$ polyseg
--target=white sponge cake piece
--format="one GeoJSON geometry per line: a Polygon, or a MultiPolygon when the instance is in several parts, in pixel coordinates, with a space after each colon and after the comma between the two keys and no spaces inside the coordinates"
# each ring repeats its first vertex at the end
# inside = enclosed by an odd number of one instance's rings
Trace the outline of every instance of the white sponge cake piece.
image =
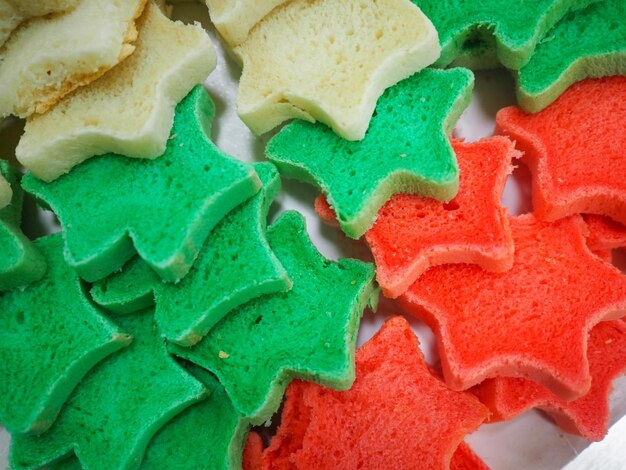
{"type": "Polygon", "coordinates": [[[0,47],[8,39],[12,31],[20,25],[24,21],[31,18],[47,15],[52,13],[65,12],[75,7],[79,0],[39,0],[35,1],[13,0],[0,0],[0,47]]]}
{"type": "Polygon", "coordinates": [[[378,98],[385,89],[431,64],[439,57],[440,49],[437,33],[429,19],[410,0],[293,0],[274,10],[252,29],[247,39],[233,50],[243,64],[237,104],[240,117],[254,133],[261,134],[292,118],[324,122],[338,134],[348,140],[359,140],[364,137],[378,98]]]}
{"type": "Polygon", "coordinates": [[[155,158],[164,152],[172,124],[176,104],[197,84],[203,81],[216,66],[216,54],[208,35],[200,25],[187,25],[169,20],[154,3],[150,2],[138,23],[139,31],[136,50],[131,56],[99,79],[84,87],[77,89],[45,114],[32,116],[27,120],[24,133],[16,149],[17,159],[38,178],[50,181],[67,172],[74,166],[92,156],[111,152],[138,158],[155,158]]]}
{"type": "Polygon", "coordinates": [[[4,177],[0,173],[0,209],[2,209],[9,204],[12,198],[12,192],[11,188],[9,184],[4,177]]]}
{"type": "Polygon", "coordinates": [[[233,47],[243,42],[247,37],[251,29],[275,8],[290,0],[206,0],[207,5],[211,19],[217,30],[229,46],[233,47]]]}
{"type": "Polygon", "coordinates": [[[99,0],[81,0],[77,7],[65,14],[33,19],[16,30],[0,50],[0,102],[0,118],[12,114],[25,118],[34,113],[43,113],[71,91],[96,79],[132,53],[137,35],[135,20],[143,10],[146,0],[103,1],[99,0]]]}

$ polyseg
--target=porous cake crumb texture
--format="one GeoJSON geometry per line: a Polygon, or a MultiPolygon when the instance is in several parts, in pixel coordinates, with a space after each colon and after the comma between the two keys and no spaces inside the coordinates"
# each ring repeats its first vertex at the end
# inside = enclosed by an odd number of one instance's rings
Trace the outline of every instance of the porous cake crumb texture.
{"type": "Polygon", "coordinates": [[[378,98],[385,89],[434,62],[439,54],[437,34],[428,18],[408,0],[379,0],[375,2],[364,0],[293,0],[273,10],[253,29],[245,41],[233,50],[243,63],[237,105],[239,115],[255,134],[261,134],[292,118],[321,121],[331,127],[338,135],[350,140],[363,139],[378,98]]]}
{"type": "Polygon", "coordinates": [[[286,272],[270,248],[265,235],[267,212],[272,201],[280,190],[280,180],[274,166],[269,163],[259,163],[254,166],[264,186],[255,196],[230,212],[212,231],[205,242],[188,274],[177,284],[163,283],[160,277],[144,262],[137,258],[128,263],[123,270],[95,284],[91,292],[97,303],[120,313],[128,313],[156,302],[155,317],[160,330],[169,341],[185,346],[195,344],[220,320],[230,311],[256,297],[290,289],[291,283],[286,272]]]}
{"type": "Polygon", "coordinates": [[[305,378],[334,388],[347,389],[354,379],[354,351],[360,318],[364,309],[374,294],[374,265],[344,258],[337,263],[327,260],[320,255],[309,240],[302,216],[289,211],[267,230],[270,246],[292,279],[294,287],[288,292],[263,296],[253,300],[231,313],[209,331],[204,339],[191,348],[169,345],[172,352],[212,372],[217,376],[231,398],[236,409],[257,424],[265,422],[279,407],[285,388],[294,377],[305,378]]]}
{"type": "Polygon", "coordinates": [[[211,230],[231,210],[256,193],[261,184],[252,166],[229,157],[216,148],[207,136],[216,111],[213,103],[202,86],[197,86],[177,107],[175,123],[165,153],[155,160],[134,159],[119,155],[109,154],[88,160],[66,175],[50,183],[42,182],[29,173],[23,180],[24,188],[49,204],[61,221],[66,243],[66,258],[84,279],[91,281],[100,279],[121,268],[126,261],[138,253],[165,281],[176,282],[186,275],[211,230]]]}
{"type": "Polygon", "coordinates": [[[198,25],[184,25],[179,22],[173,22],[164,16],[156,5],[150,2],[138,22],[139,35],[137,39],[135,52],[126,60],[96,81],[73,92],[45,114],[33,116],[27,120],[24,133],[16,149],[16,156],[22,164],[40,179],[50,181],[68,172],[76,165],[88,158],[110,152],[137,158],[154,158],[160,156],[165,150],[173,120],[175,106],[197,84],[204,80],[214,68],[216,63],[215,51],[206,32],[198,25]]]}
{"type": "Polygon", "coordinates": [[[458,166],[448,135],[461,113],[469,103],[473,81],[472,73],[464,69],[441,70],[427,69],[388,89],[381,97],[366,136],[361,142],[350,142],[339,137],[324,125],[297,121],[283,128],[267,145],[266,154],[284,176],[295,178],[319,186],[336,213],[341,229],[351,238],[359,238],[373,225],[379,210],[395,193],[415,193],[445,201],[451,200],[458,192],[458,166]]]}

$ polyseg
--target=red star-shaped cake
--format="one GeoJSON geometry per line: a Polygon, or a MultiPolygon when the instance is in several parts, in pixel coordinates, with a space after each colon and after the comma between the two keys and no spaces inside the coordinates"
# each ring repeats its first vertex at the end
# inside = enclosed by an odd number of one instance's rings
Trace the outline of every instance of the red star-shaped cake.
{"type": "MultiPolygon", "coordinates": [[[[419,343],[404,317],[395,317],[387,321],[378,334],[358,351],[356,357],[357,380],[349,391],[337,392],[312,383],[300,381],[293,382],[289,387],[278,433],[263,454],[262,463],[264,469],[347,469],[414,468],[416,462],[420,461],[420,468],[437,469],[448,469],[452,459],[464,436],[478,427],[487,416],[487,410],[470,393],[453,391],[431,374],[419,348],[419,343]]],[[[463,448],[460,463],[472,461],[472,454],[463,448]]]]}
{"type": "MultiPolygon", "coordinates": [[[[387,297],[396,298],[407,290],[411,284],[431,266],[450,263],[476,263],[486,270],[500,272],[509,269],[512,264],[514,250],[506,213],[500,202],[506,179],[512,168],[511,161],[519,155],[510,139],[502,137],[494,137],[473,143],[466,143],[460,140],[453,140],[452,144],[460,169],[460,185],[458,195],[449,203],[405,193],[395,195],[379,212],[374,226],[366,233],[365,238],[373,254],[377,268],[377,279],[387,297]]],[[[336,225],[335,214],[322,195],[316,201],[316,210],[323,219],[336,225]]]]}
{"type": "Polygon", "coordinates": [[[537,114],[527,114],[516,107],[505,108],[497,113],[497,133],[510,136],[525,154],[524,159],[533,174],[533,207],[537,217],[547,220],[554,220],[578,213],[588,213],[606,215],[626,225],[626,76],[615,76],[599,79],[588,79],[575,84],[550,106],[537,114]]]}
{"type": "Polygon", "coordinates": [[[609,218],[595,215],[583,215],[584,219],[589,229],[589,235],[587,239],[587,244],[593,251],[602,250],[611,250],[617,248],[626,247],[626,226],[623,225],[609,218]]]}
{"type": "Polygon", "coordinates": [[[574,216],[552,223],[539,221],[530,214],[509,219],[516,249],[513,267],[505,273],[489,273],[474,265],[451,265],[434,267],[420,277],[400,299],[406,310],[424,320],[434,331],[437,337],[443,372],[447,384],[457,390],[464,390],[488,378],[499,376],[514,376],[527,378],[542,383],[563,399],[575,399],[587,393],[591,384],[587,354],[587,341],[590,329],[600,321],[622,317],[626,312],[626,277],[617,269],[602,261],[591,253],[585,243],[586,226],[580,216],[574,216]]]}
{"type": "Polygon", "coordinates": [[[563,430],[580,435],[590,440],[599,441],[607,434],[609,420],[609,411],[608,398],[613,380],[626,371],[626,323],[622,320],[600,322],[591,332],[589,337],[588,354],[592,383],[590,391],[581,398],[568,402],[564,401],[540,384],[522,378],[498,378],[486,380],[473,390],[483,403],[491,409],[490,421],[499,421],[511,419],[534,407],[545,410],[563,430]]]}
{"type": "MultiPolygon", "coordinates": [[[[473,451],[465,442],[461,442],[454,453],[450,462],[449,470],[489,470],[489,467],[473,451]]],[[[263,442],[261,437],[258,433],[251,431],[248,436],[244,450],[242,461],[242,470],[259,470],[263,469],[263,442]]],[[[270,465],[269,463],[270,468],[275,468],[270,465]]]]}

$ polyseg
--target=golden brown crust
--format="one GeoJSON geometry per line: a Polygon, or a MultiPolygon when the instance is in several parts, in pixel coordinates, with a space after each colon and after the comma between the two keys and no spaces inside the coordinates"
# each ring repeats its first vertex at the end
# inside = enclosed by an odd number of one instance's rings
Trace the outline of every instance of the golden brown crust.
{"type": "Polygon", "coordinates": [[[120,63],[134,52],[135,48],[134,42],[138,39],[138,32],[136,22],[142,14],[144,10],[148,0],[142,0],[130,24],[120,50],[118,62],[112,66],[102,66],[95,72],[84,74],[76,74],[66,78],[60,87],[52,87],[42,90],[45,97],[34,104],[34,110],[35,114],[43,114],[53,107],[66,96],[78,88],[86,85],[98,79],[108,71],[120,63]]]}

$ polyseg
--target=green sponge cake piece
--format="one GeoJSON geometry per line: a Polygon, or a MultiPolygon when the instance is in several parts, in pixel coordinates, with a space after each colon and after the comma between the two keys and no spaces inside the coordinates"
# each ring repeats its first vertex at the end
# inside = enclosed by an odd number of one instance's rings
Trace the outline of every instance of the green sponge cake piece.
{"type": "Polygon", "coordinates": [[[194,272],[202,258],[201,250],[198,258],[190,270],[189,274],[177,284],[165,284],[154,270],[139,257],[135,257],[126,263],[119,273],[114,273],[107,277],[94,283],[90,293],[94,301],[108,310],[117,314],[127,314],[136,312],[155,305],[155,291],[159,289],[180,288],[194,276],[194,272]]]}
{"type": "Polygon", "coordinates": [[[84,470],[80,462],[76,456],[72,454],[68,457],[60,461],[52,463],[45,468],[48,470],[84,470]]]}
{"type": "Polygon", "coordinates": [[[48,266],[45,276],[23,289],[16,289],[0,294],[0,411],[0,421],[9,431],[17,433],[29,433],[42,432],[51,426],[59,411],[81,379],[101,360],[129,343],[131,339],[102,316],[88,300],[82,288],[79,278],[63,259],[63,241],[61,235],[57,234],[37,240],[34,245],[44,256],[48,266]]]}
{"type": "Polygon", "coordinates": [[[137,258],[129,262],[128,268],[97,283],[91,292],[96,302],[114,311],[126,313],[156,301],[156,320],[161,332],[169,341],[186,346],[197,343],[215,324],[231,310],[258,296],[287,290],[292,286],[287,273],[270,248],[266,238],[266,219],[270,204],[280,190],[280,179],[274,166],[269,163],[257,163],[255,168],[263,184],[262,189],[251,199],[235,209],[220,222],[208,237],[188,275],[177,284],[165,284],[144,262],[137,258]]]}
{"type": "MultiPolygon", "coordinates": [[[[189,370],[204,384],[210,393],[209,398],[191,406],[167,423],[150,441],[141,464],[141,470],[187,470],[191,469],[234,470],[242,468],[242,457],[244,442],[249,426],[249,421],[241,416],[234,408],[224,389],[212,375],[195,366],[189,370]]],[[[55,464],[49,466],[49,470],[81,470],[80,462],[74,455],[55,464]]]]}
{"type": "Polygon", "coordinates": [[[373,283],[374,265],[345,258],[334,263],[322,257],[313,246],[308,238],[303,217],[292,212],[283,215],[268,230],[269,244],[293,281],[293,288],[288,292],[268,295],[254,299],[231,313],[216,325],[202,341],[190,348],[170,345],[170,351],[214,373],[225,388],[237,411],[255,423],[263,423],[277,410],[286,386],[295,377],[311,380],[333,388],[347,389],[354,380],[354,350],[361,314],[371,297],[376,294],[373,283]]]}
{"type": "Polygon", "coordinates": [[[13,469],[35,469],[56,461],[74,452],[85,469],[138,469],[149,442],[156,432],[175,416],[207,395],[205,387],[173,360],[168,354],[162,340],[156,332],[152,310],[145,310],[139,313],[119,318],[120,327],[134,336],[131,345],[102,362],[82,381],[68,401],[52,427],[44,433],[36,436],[13,435],[10,453],[10,462],[13,469]]]}
{"type": "Polygon", "coordinates": [[[420,8],[433,23],[438,32],[442,51],[439,59],[435,65],[444,67],[453,63],[477,69],[495,67],[500,63],[509,69],[518,70],[527,63],[535,47],[551,27],[569,11],[582,8],[597,0],[482,0],[478,1],[458,0],[410,0],[420,8]]]}
{"type": "Polygon", "coordinates": [[[209,398],[189,408],[175,418],[157,433],[148,446],[141,470],[173,470],[206,469],[217,470],[240,469],[245,438],[249,428],[249,421],[241,416],[235,409],[225,390],[214,376],[198,368],[189,369],[203,383],[211,393],[209,398]]]}
{"type": "Polygon", "coordinates": [[[0,258],[0,291],[6,290],[26,285],[33,281],[40,279],[46,271],[46,264],[44,258],[23,233],[20,228],[23,196],[20,185],[21,174],[10,166],[6,161],[0,159],[0,181],[3,177],[11,188],[10,203],[0,209],[0,258]]]}
{"type": "Polygon", "coordinates": [[[95,281],[117,270],[137,252],[165,281],[177,281],[186,275],[211,229],[232,209],[256,193],[261,184],[251,165],[230,158],[215,147],[206,134],[214,117],[214,105],[203,88],[198,86],[177,106],[172,132],[164,154],[154,160],[133,159],[113,154],[93,158],[76,167],[69,173],[50,183],[41,182],[29,173],[22,179],[24,188],[46,202],[61,220],[66,242],[66,258],[85,280],[95,281]]]}
{"type": "Polygon", "coordinates": [[[520,106],[527,112],[539,112],[554,101],[572,84],[585,78],[598,78],[604,76],[626,74],[626,0],[604,0],[592,5],[583,11],[570,13],[554,27],[537,47],[529,63],[517,73],[517,95],[520,106]]]}
{"type": "Polygon", "coordinates": [[[297,121],[283,128],[268,144],[266,154],[285,176],[301,180],[319,186],[337,215],[337,219],[344,232],[352,238],[359,238],[373,225],[378,211],[394,193],[414,193],[446,201],[452,199],[458,191],[458,168],[456,159],[447,135],[469,102],[473,85],[473,74],[466,69],[439,70],[427,69],[389,88],[379,100],[365,138],[357,142],[343,140],[324,125],[297,121]]]}

